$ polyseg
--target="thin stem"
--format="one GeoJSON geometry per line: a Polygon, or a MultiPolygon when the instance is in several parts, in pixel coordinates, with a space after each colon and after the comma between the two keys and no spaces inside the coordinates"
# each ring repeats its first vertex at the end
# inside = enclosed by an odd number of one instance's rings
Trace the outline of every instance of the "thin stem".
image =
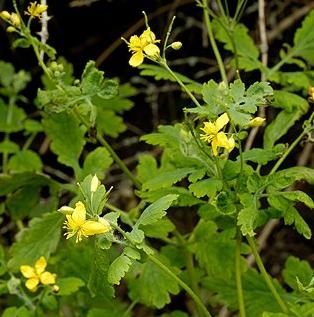
{"type": "Polygon", "coordinates": [[[141,188],[141,184],[138,180],[132,173],[128,168],[124,162],[122,161],[109,144],[100,134],[97,134],[97,139],[104,148],[106,148],[114,160],[125,174],[133,183],[139,190],[141,188]]]}
{"type": "Polygon", "coordinates": [[[281,297],[278,292],[265,268],[261,258],[258,252],[255,241],[253,238],[254,237],[246,236],[248,242],[251,248],[253,254],[255,258],[256,263],[267,285],[273,296],[284,313],[289,313],[289,310],[286,304],[281,297]]]}
{"type": "MultiPolygon", "coordinates": [[[[186,261],[186,266],[190,284],[193,291],[199,296],[200,293],[199,288],[197,281],[197,277],[195,275],[194,261],[192,253],[187,249],[186,245],[186,241],[182,236],[176,229],[174,233],[181,247],[183,248],[186,261]]],[[[202,315],[202,313],[197,305],[196,308],[198,313],[198,317],[202,315]]]]}
{"type": "Polygon", "coordinates": [[[240,231],[238,227],[237,230],[236,250],[235,259],[235,265],[236,283],[237,291],[238,303],[240,315],[240,317],[246,317],[246,313],[245,309],[244,298],[242,282],[241,273],[241,242],[242,236],[240,231]]]}
{"type": "Polygon", "coordinates": [[[189,286],[176,275],[165,265],[161,262],[154,256],[152,255],[148,255],[148,258],[154,263],[161,269],[176,281],[191,297],[194,301],[197,306],[198,306],[204,317],[212,317],[212,316],[207,309],[201,300],[189,286]]]}
{"type": "Polygon", "coordinates": [[[270,175],[271,175],[277,171],[277,170],[286,158],[291,152],[298,144],[306,134],[308,132],[304,131],[295,139],[295,140],[289,147],[286,151],[280,158],[273,167],[269,174],[270,175]]]}
{"type": "Polygon", "coordinates": [[[204,18],[207,29],[208,34],[211,45],[218,64],[219,69],[222,80],[227,84],[228,82],[226,73],[223,61],[222,60],[221,56],[214,37],[211,22],[209,16],[208,8],[207,4],[207,0],[202,0],[202,4],[203,8],[204,18]]]}
{"type": "Polygon", "coordinates": [[[201,105],[195,97],[191,92],[184,84],[181,80],[171,69],[168,65],[166,61],[167,60],[162,59],[160,62],[160,65],[164,67],[173,77],[178,83],[180,86],[187,94],[191,99],[197,107],[201,107],[201,105]]]}

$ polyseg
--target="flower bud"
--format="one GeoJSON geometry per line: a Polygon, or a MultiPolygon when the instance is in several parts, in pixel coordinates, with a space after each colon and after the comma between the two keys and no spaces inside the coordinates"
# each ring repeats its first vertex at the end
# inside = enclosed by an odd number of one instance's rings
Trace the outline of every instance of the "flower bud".
{"type": "Polygon", "coordinates": [[[258,127],[263,125],[265,120],[267,119],[260,117],[257,117],[253,118],[251,121],[250,119],[249,125],[252,127],[258,127]]]}
{"type": "Polygon", "coordinates": [[[8,26],[10,27],[7,27],[6,31],[9,33],[12,33],[17,31],[18,30],[14,27],[12,26],[8,26]]]}
{"type": "Polygon", "coordinates": [[[57,210],[60,211],[62,214],[67,215],[72,215],[72,214],[75,210],[75,209],[68,206],[63,206],[57,210]]]}
{"type": "Polygon", "coordinates": [[[0,13],[0,17],[5,20],[9,20],[11,16],[9,12],[7,11],[1,11],[0,13]]]}
{"type": "Polygon", "coordinates": [[[19,27],[21,23],[19,16],[15,13],[12,13],[10,17],[10,20],[13,26],[19,27]]]}
{"type": "Polygon", "coordinates": [[[314,86],[313,88],[312,86],[308,88],[308,92],[310,99],[310,100],[314,101],[314,86]]]}
{"type": "Polygon", "coordinates": [[[92,179],[91,182],[90,188],[91,192],[96,192],[97,189],[100,184],[100,182],[96,174],[95,174],[92,179]]]}
{"type": "Polygon", "coordinates": [[[178,41],[174,42],[169,46],[173,49],[176,50],[177,50],[181,49],[182,45],[182,42],[178,41]]]}

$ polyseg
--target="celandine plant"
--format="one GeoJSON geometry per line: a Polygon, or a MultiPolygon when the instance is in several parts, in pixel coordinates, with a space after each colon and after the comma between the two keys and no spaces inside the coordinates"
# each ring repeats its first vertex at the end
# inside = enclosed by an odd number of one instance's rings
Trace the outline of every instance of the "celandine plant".
{"type": "Polygon", "coordinates": [[[160,40],[150,27],[145,14],[146,30],[125,40],[131,54],[129,65],[141,69],[141,74],[176,82],[194,106],[184,109],[184,121],[171,125],[160,125],[156,132],[142,136],[141,140],[162,150],[159,158],[149,153],[140,155],[134,176],[105,138],[116,137],[125,129],[122,113],[133,105],[129,98],[136,93],[133,87],[105,78],[92,61],[88,62],[80,78],[73,78],[70,64],[57,57],[55,50],[31,33],[32,20],[42,20],[48,7],[33,1],[22,15],[15,2],[15,12],[2,11],[0,16],[8,25],[7,31],[17,35],[13,45],[20,47],[32,47],[44,73],[35,103],[41,115],[30,119],[24,111],[22,91],[30,80],[30,75],[22,71],[16,73],[12,65],[4,62],[0,63],[1,100],[0,107],[4,137],[0,145],[2,156],[2,173],[0,179],[3,217],[16,224],[14,243],[0,247],[1,300],[2,316],[64,316],[113,317],[144,316],[181,317],[188,316],[313,317],[313,270],[308,262],[293,256],[287,257],[279,280],[267,272],[259,252],[259,232],[272,221],[281,219],[284,224],[293,226],[303,239],[311,239],[311,228],[299,213],[299,205],[311,212],[314,202],[310,196],[296,187],[296,181],[304,181],[312,186],[314,182],[314,169],[301,166],[283,167],[286,160],[301,142],[311,142],[314,124],[310,104],[313,100],[312,71],[305,71],[302,67],[310,69],[313,65],[314,37],[314,12],[309,13],[295,34],[293,46],[284,46],[279,63],[270,67],[259,59],[259,52],[244,25],[237,21],[243,8],[243,1],[238,1],[235,17],[228,16],[219,0],[220,16],[210,10],[206,0],[196,2],[204,14],[205,24],[221,75],[221,81],[197,82],[173,71],[167,62],[167,51],[184,49],[184,43],[177,41],[169,43],[175,18],[171,22],[165,41],[160,40]],[[119,188],[107,190],[103,184],[107,172],[114,161],[133,183],[139,202],[134,209],[123,211],[109,203],[110,192],[119,188]],[[63,182],[48,174],[33,142],[40,134],[50,139],[50,149],[60,163],[73,170],[73,180],[64,177],[63,182]],[[182,209],[186,215],[197,212],[197,220],[186,233],[176,226],[174,212],[182,209]],[[215,41],[223,42],[225,50],[234,57],[230,65],[237,70],[235,79],[228,80],[222,56],[215,41]],[[280,142],[295,123],[305,118],[301,131],[290,144],[280,142]],[[241,71],[261,73],[263,80],[248,85],[241,80],[241,71]],[[254,135],[258,129],[264,134],[259,147],[253,147],[254,135]],[[284,72],[281,66],[293,63],[301,67],[300,71],[284,72]],[[273,107],[277,115],[271,120],[264,115],[273,107]],[[15,143],[13,133],[21,133],[24,142],[15,143]],[[44,187],[49,196],[44,198],[39,194],[44,187]],[[143,64],[146,59],[154,64],[143,64]]]}

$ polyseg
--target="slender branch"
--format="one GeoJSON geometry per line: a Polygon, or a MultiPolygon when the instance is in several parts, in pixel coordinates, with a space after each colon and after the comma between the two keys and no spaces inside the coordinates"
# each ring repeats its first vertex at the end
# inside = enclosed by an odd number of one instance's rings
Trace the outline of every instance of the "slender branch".
{"type": "Polygon", "coordinates": [[[265,268],[261,258],[257,250],[256,244],[254,239],[252,238],[254,237],[247,236],[246,237],[256,261],[256,263],[267,285],[273,296],[284,313],[289,313],[289,310],[286,304],[281,297],[278,292],[265,268]]]}
{"type": "Polygon", "coordinates": [[[211,22],[209,16],[207,2],[207,0],[202,0],[203,12],[205,23],[206,25],[209,38],[213,51],[217,61],[222,80],[227,84],[228,82],[226,73],[223,61],[222,60],[221,56],[214,37],[211,22]]]}
{"type": "Polygon", "coordinates": [[[195,97],[191,92],[184,84],[181,80],[171,69],[168,65],[165,59],[162,59],[158,62],[160,62],[160,65],[164,67],[173,77],[178,83],[183,90],[184,90],[194,103],[196,106],[201,107],[201,105],[195,97]]]}
{"type": "Polygon", "coordinates": [[[242,282],[241,273],[241,242],[242,236],[240,231],[238,227],[237,229],[236,250],[235,259],[235,263],[236,283],[237,291],[238,303],[240,315],[240,317],[246,317],[246,313],[245,309],[244,298],[242,282]]]}
{"type": "Polygon", "coordinates": [[[113,149],[105,139],[99,134],[97,134],[97,139],[104,148],[106,148],[114,160],[125,174],[133,183],[139,190],[141,188],[141,184],[138,180],[132,173],[126,165],[119,157],[113,149]]]}

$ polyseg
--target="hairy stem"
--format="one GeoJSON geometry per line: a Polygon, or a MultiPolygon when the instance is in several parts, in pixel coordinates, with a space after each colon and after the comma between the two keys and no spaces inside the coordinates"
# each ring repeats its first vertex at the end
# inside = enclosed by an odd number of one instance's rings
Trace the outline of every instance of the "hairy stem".
{"type": "Polygon", "coordinates": [[[223,81],[226,85],[228,82],[227,77],[223,61],[222,60],[220,53],[215,40],[212,28],[212,25],[209,16],[208,8],[207,4],[207,0],[202,0],[203,11],[204,13],[204,18],[209,38],[213,51],[217,61],[221,77],[223,81]]]}
{"type": "Polygon", "coordinates": [[[236,280],[237,294],[238,302],[240,317],[246,317],[246,313],[245,309],[244,298],[242,283],[241,272],[241,242],[242,236],[240,231],[238,227],[237,229],[236,252],[235,257],[235,268],[236,280]]]}
{"type": "Polygon", "coordinates": [[[254,238],[250,237],[251,236],[246,236],[248,242],[251,248],[253,254],[255,258],[256,263],[267,285],[273,296],[284,313],[288,313],[289,311],[288,307],[279,294],[265,268],[261,258],[258,252],[254,238]]]}

